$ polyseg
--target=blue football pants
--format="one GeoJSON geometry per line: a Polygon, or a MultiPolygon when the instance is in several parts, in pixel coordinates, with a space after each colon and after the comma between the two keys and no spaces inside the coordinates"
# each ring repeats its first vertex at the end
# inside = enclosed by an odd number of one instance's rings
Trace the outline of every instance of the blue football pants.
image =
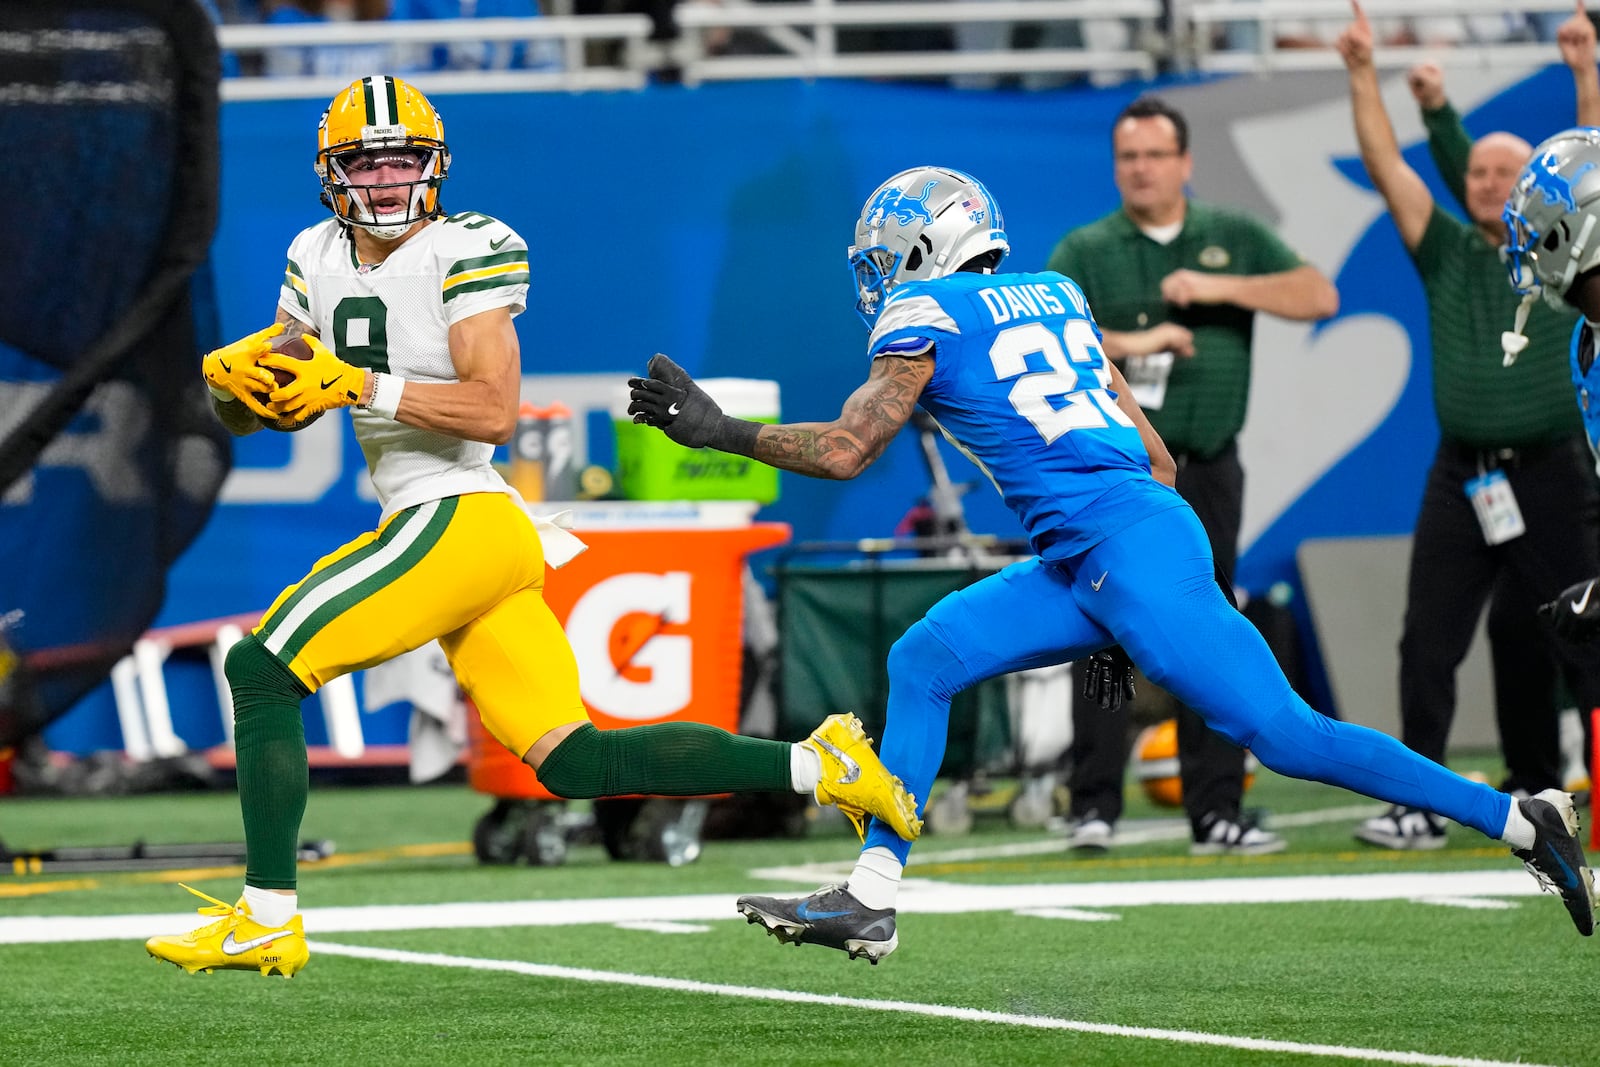
{"type": "MultiPolygon", "coordinates": [[[[1424,808],[1498,838],[1509,814],[1510,796],[1461,777],[1381,732],[1320,715],[1295,694],[1261,635],[1218,590],[1208,540],[1192,509],[1183,505],[1146,517],[1071,560],[1046,563],[1037,558],[1015,564],[941,600],[894,644],[887,659],[890,685],[881,754],[885,764],[924,805],[945,751],[951,698],[982,680],[1013,671],[1070,661],[1119,642],[1148,678],[1200,713],[1209,726],[1237,745],[1249,748],[1264,766],[1288,776],[1334,784],[1386,802],[1424,808]]],[[[911,845],[874,820],[864,847],[886,846],[904,862],[911,845]]]]}

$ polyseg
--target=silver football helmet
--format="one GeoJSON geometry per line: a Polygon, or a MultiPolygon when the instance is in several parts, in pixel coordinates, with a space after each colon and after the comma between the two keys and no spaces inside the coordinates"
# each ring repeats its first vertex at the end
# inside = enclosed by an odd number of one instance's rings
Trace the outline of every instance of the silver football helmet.
{"type": "Polygon", "coordinates": [[[1538,290],[1552,306],[1564,307],[1562,299],[1576,276],[1600,264],[1600,128],[1578,127],[1559,132],[1538,145],[1519,175],[1503,212],[1508,240],[1502,251],[1513,288],[1527,299],[1538,290]]]}
{"type": "Polygon", "coordinates": [[[847,251],[858,294],[857,311],[870,327],[892,287],[906,281],[939,278],[952,273],[968,261],[990,250],[999,250],[996,264],[1009,250],[1000,209],[981,182],[965,173],[946,168],[926,166],[905,170],[885,181],[868,199],[855,225],[855,242],[847,251]]]}

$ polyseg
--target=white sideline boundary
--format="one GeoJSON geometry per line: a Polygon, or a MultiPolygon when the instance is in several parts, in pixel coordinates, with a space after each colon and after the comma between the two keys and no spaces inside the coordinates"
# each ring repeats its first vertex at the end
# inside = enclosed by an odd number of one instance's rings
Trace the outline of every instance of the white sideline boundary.
{"type": "Polygon", "coordinates": [[[914,1002],[860,998],[757,987],[740,986],[571,967],[347,945],[315,941],[310,944],[315,953],[395,963],[520,974],[536,978],[604,984],[774,1002],[837,1007],[1021,1027],[1266,1052],[1428,1067],[1537,1067],[1541,1065],[1400,1051],[1283,1041],[1191,1031],[1117,1025],[914,1002]]]}
{"type": "MultiPolygon", "coordinates": [[[[1256,877],[1015,885],[963,885],[917,880],[904,882],[896,908],[902,915],[1062,909],[1118,909],[1156,905],[1305,903],[1309,902],[1532,897],[1540,894],[1538,884],[1519,867],[1508,870],[1278,877],[1256,877]]],[[[430,929],[472,929],[634,923],[697,923],[711,920],[742,921],[735,911],[736,894],[693,895],[311,908],[304,910],[305,927],[315,935],[430,929]]],[[[154,935],[185,932],[197,924],[194,911],[154,914],[0,917],[0,944],[43,943],[143,939],[154,935]]],[[[1551,900],[1552,922],[1563,921],[1559,901],[1551,900]]]]}

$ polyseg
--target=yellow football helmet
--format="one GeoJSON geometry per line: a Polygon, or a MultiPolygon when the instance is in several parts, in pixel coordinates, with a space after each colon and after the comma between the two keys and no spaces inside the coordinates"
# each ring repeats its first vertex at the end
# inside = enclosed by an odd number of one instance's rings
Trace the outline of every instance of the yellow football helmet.
{"type": "Polygon", "coordinates": [[[398,78],[374,74],[354,82],[336,96],[322,115],[318,136],[319,145],[314,166],[323,186],[322,200],[345,225],[358,226],[384,240],[400,237],[416,222],[439,215],[439,186],[447,175],[450,159],[442,122],[434,107],[420,91],[398,78]],[[415,180],[377,185],[351,181],[351,174],[358,161],[370,162],[385,152],[416,154],[420,176],[415,180]],[[390,190],[408,189],[404,213],[386,212],[382,219],[373,199],[390,190]]]}

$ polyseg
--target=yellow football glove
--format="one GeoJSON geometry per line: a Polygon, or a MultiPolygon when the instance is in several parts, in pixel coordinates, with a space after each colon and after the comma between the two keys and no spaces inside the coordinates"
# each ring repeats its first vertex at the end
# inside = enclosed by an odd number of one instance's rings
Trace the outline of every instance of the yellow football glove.
{"type": "Polygon", "coordinates": [[[315,336],[307,334],[302,337],[311,350],[312,359],[298,359],[280,352],[273,352],[262,358],[261,366],[288,371],[295,376],[293,381],[271,392],[268,398],[278,418],[294,422],[302,422],[319,413],[336,408],[355,405],[359,400],[364,389],[366,371],[351,365],[340,359],[315,336]]]}
{"type": "Polygon", "coordinates": [[[259,360],[271,350],[270,340],[284,332],[283,323],[275,324],[209,353],[203,358],[202,371],[204,379],[214,392],[225,392],[243,403],[258,416],[269,419],[278,418],[260,399],[274,388],[275,382],[271,373],[259,366],[259,360]]]}

